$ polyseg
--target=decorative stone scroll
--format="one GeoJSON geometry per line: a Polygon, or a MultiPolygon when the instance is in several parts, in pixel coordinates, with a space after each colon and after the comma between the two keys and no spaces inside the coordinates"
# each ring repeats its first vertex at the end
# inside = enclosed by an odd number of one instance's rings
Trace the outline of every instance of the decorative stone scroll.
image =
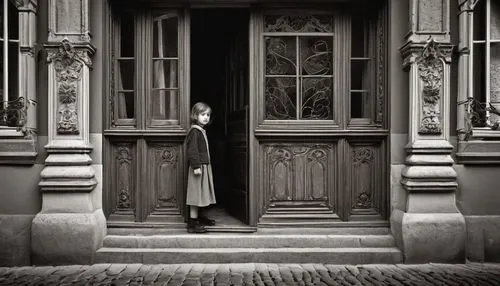
{"type": "Polygon", "coordinates": [[[418,73],[423,85],[422,94],[422,114],[418,134],[435,135],[441,134],[442,130],[441,119],[440,103],[443,81],[443,77],[444,63],[443,58],[445,57],[438,44],[431,38],[424,47],[421,54],[417,59],[418,73]]]}
{"type": "Polygon", "coordinates": [[[49,52],[47,61],[53,63],[56,72],[57,90],[57,134],[79,134],[78,110],[78,83],[81,78],[81,74],[84,64],[91,68],[92,62],[86,49],[76,50],[68,40],[64,39],[61,43],[57,51],[49,52]]]}

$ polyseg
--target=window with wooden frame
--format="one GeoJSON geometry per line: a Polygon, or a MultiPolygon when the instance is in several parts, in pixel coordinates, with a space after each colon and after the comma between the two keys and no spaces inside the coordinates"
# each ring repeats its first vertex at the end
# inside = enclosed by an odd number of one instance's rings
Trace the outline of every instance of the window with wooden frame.
{"type": "Polygon", "coordinates": [[[333,120],[333,105],[333,17],[329,15],[313,14],[309,15],[291,14],[285,15],[264,15],[265,75],[265,119],[272,120],[333,120]]]}
{"type": "Polygon", "coordinates": [[[1,28],[0,37],[0,101],[0,164],[33,164],[37,154],[36,139],[37,135],[36,116],[37,112],[36,87],[36,51],[35,46],[36,32],[36,17],[37,1],[15,1],[3,0],[0,6],[0,24],[1,28]]]}
{"type": "Polygon", "coordinates": [[[351,12],[350,25],[350,76],[349,107],[347,111],[349,114],[349,125],[353,126],[358,125],[363,125],[380,124],[382,119],[383,103],[377,97],[383,96],[381,90],[377,90],[377,86],[384,84],[385,73],[382,67],[384,58],[383,37],[383,16],[372,11],[362,10],[351,12]]]}
{"type": "Polygon", "coordinates": [[[456,157],[458,162],[465,164],[500,164],[500,156],[498,152],[500,146],[500,3],[495,0],[457,0],[459,13],[459,44],[458,49],[459,55],[458,70],[459,78],[458,82],[457,119],[458,143],[456,157]]]}
{"type": "Polygon", "coordinates": [[[368,126],[372,128],[383,127],[383,114],[385,110],[385,61],[385,16],[382,1],[366,5],[375,9],[350,7],[346,6],[318,11],[304,9],[279,11],[265,11],[262,17],[263,83],[262,81],[263,106],[262,125],[284,122],[293,125],[298,124],[302,125],[313,124],[350,127],[368,126]]]}
{"type": "MultiPolygon", "coordinates": [[[[495,130],[500,131],[500,23],[500,2],[493,0],[481,0],[475,2],[472,25],[469,28],[471,37],[470,52],[469,78],[470,82],[469,87],[470,88],[468,96],[471,100],[471,105],[469,111],[472,128],[476,130],[476,134],[484,133],[484,131],[491,131],[495,130]]],[[[500,132],[494,132],[496,137],[500,138],[500,132]]]]}
{"type": "Polygon", "coordinates": [[[114,11],[117,16],[113,18],[113,41],[111,41],[112,73],[113,81],[111,91],[111,117],[110,124],[112,128],[139,129],[175,126],[180,126],[180,105],[183,100],[181,96],[182,88],[180,69],[181,62],[184,58],[180,38],[180,33],[183,29],[182,11],[169,9],[147,10],[142,10],[122,8],[115,8],[114,11]]]}

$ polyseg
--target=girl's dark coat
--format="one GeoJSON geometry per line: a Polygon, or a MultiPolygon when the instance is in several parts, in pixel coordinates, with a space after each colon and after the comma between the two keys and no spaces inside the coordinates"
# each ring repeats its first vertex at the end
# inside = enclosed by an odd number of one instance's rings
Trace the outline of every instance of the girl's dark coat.
{"type": "Polygon", "coordinates": [[[201,131],[195,128],[192,128],[188,135],[186,139],[187,149],[187,154],[188,164],[194,169],[200,168],[202,164],[209,164],[210,162],[209,154],[207,149],[207,145],[205,141],[204,137],[201,131]]]}

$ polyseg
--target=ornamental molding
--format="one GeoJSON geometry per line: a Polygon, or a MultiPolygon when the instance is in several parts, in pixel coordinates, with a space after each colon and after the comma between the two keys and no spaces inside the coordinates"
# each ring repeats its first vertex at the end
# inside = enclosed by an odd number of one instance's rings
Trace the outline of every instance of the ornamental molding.
{"type": "Polygon", "coordinates": [[[130,150],[131,146],[129,145],[123,145],[119,146],[116,152],[116,158],[119,164],[125,164],[130,165],[133,159],[130,153],[130,150]]]}
{"type": "Polygon", "coordinates": [[[48,53],[47,62],[53,64],[55,70],[57,91],[57,134],[79,134],[78,109],[78,101],[79,97],[78,84],[81,80],[82,70],[85,66],[91,68],[92,64],[91,57],[93,55],[94,49],[89,45],[80,46],[76,47],[65,38],[58,46],[46,46],[48,53]]]}
{"type": "Polygon", "coordinates": [[[372,202],[370,194],[366,192],[362,192],[357,196],[355,204],[351,207],[354,209],[368,209],[372,208],[372,202]]]}
{"type": "Polygon", "coordinates": [[[118,195],[118,208],[121,209],[128,209],[131,207],[130,194],[128,189],[121,189],[118,195]]]}
{"type": "Polygon", "coordinates": [[[385,46],[386,44],[385,21],[382,21],[385,19],[385,15],[379,15],[378,23],[377,28],[377,86],[376,117],[375,122],[382,125],[384,118],[385,87],[386,82],[385,80],[386,72],[385,74],[386,67],[385,46]]]}
{"type": "Polygon", "coordinates": [[[430,36],[426,42],[407,42],[403,47],[399,48],[403,58],[403,66],[407,71],[413,63],[417,63],[418,59],[422,57],[422,53],[431,42],[438,47],[439,57],[447,64],[451,63],[452,59],[452,54],[454,47],[451,43],[437,42],[430,36]]]}
{"type": "Polygon", "coordinates": [[[481,0],[462,0],[458,5],[458,6],[460,13],[467,12],[473,12],[474,9],[476,5],[481,0]]]}
{"type": "Polygon", "coordinates": [[[38,0],[9,0],[19,11],[20,12],[29,12],[36,13],[37,11],[38,3],[37,5],[38,0]]]}
{"type": "Polygon", "coordinates": [[[430,39],[416,60],[416,62],[418,69],[418,74],[423,86],[421,91],[422,97],[421,119],[418,133],[426,135],[436,135],[441,134],[442,130],[440,106],[440,102],[442,90],[444,70],[444,58],[446,57],[441,50],[438,43],[431,39],[430,39]]]}
{"type": "Polygon", "coordinates": [[[354,165],[358,165],[362,164],[371,163],[375,158],[374,152],[371,148],[365,147],[361,147],[359,148],[355,148],[352,152],[352,161],[354,165]]]}

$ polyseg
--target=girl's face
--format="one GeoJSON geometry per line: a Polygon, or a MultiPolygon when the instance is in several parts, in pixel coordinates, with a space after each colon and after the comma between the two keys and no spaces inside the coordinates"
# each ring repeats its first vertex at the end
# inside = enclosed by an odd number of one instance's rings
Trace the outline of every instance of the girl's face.
{"type": "Polygon", "coordinates": [[[209,123],[210,119],[210,114],[209,109],[198,114],[197,119],[198,124],[202,126],[204,126],[209,123]]]}

